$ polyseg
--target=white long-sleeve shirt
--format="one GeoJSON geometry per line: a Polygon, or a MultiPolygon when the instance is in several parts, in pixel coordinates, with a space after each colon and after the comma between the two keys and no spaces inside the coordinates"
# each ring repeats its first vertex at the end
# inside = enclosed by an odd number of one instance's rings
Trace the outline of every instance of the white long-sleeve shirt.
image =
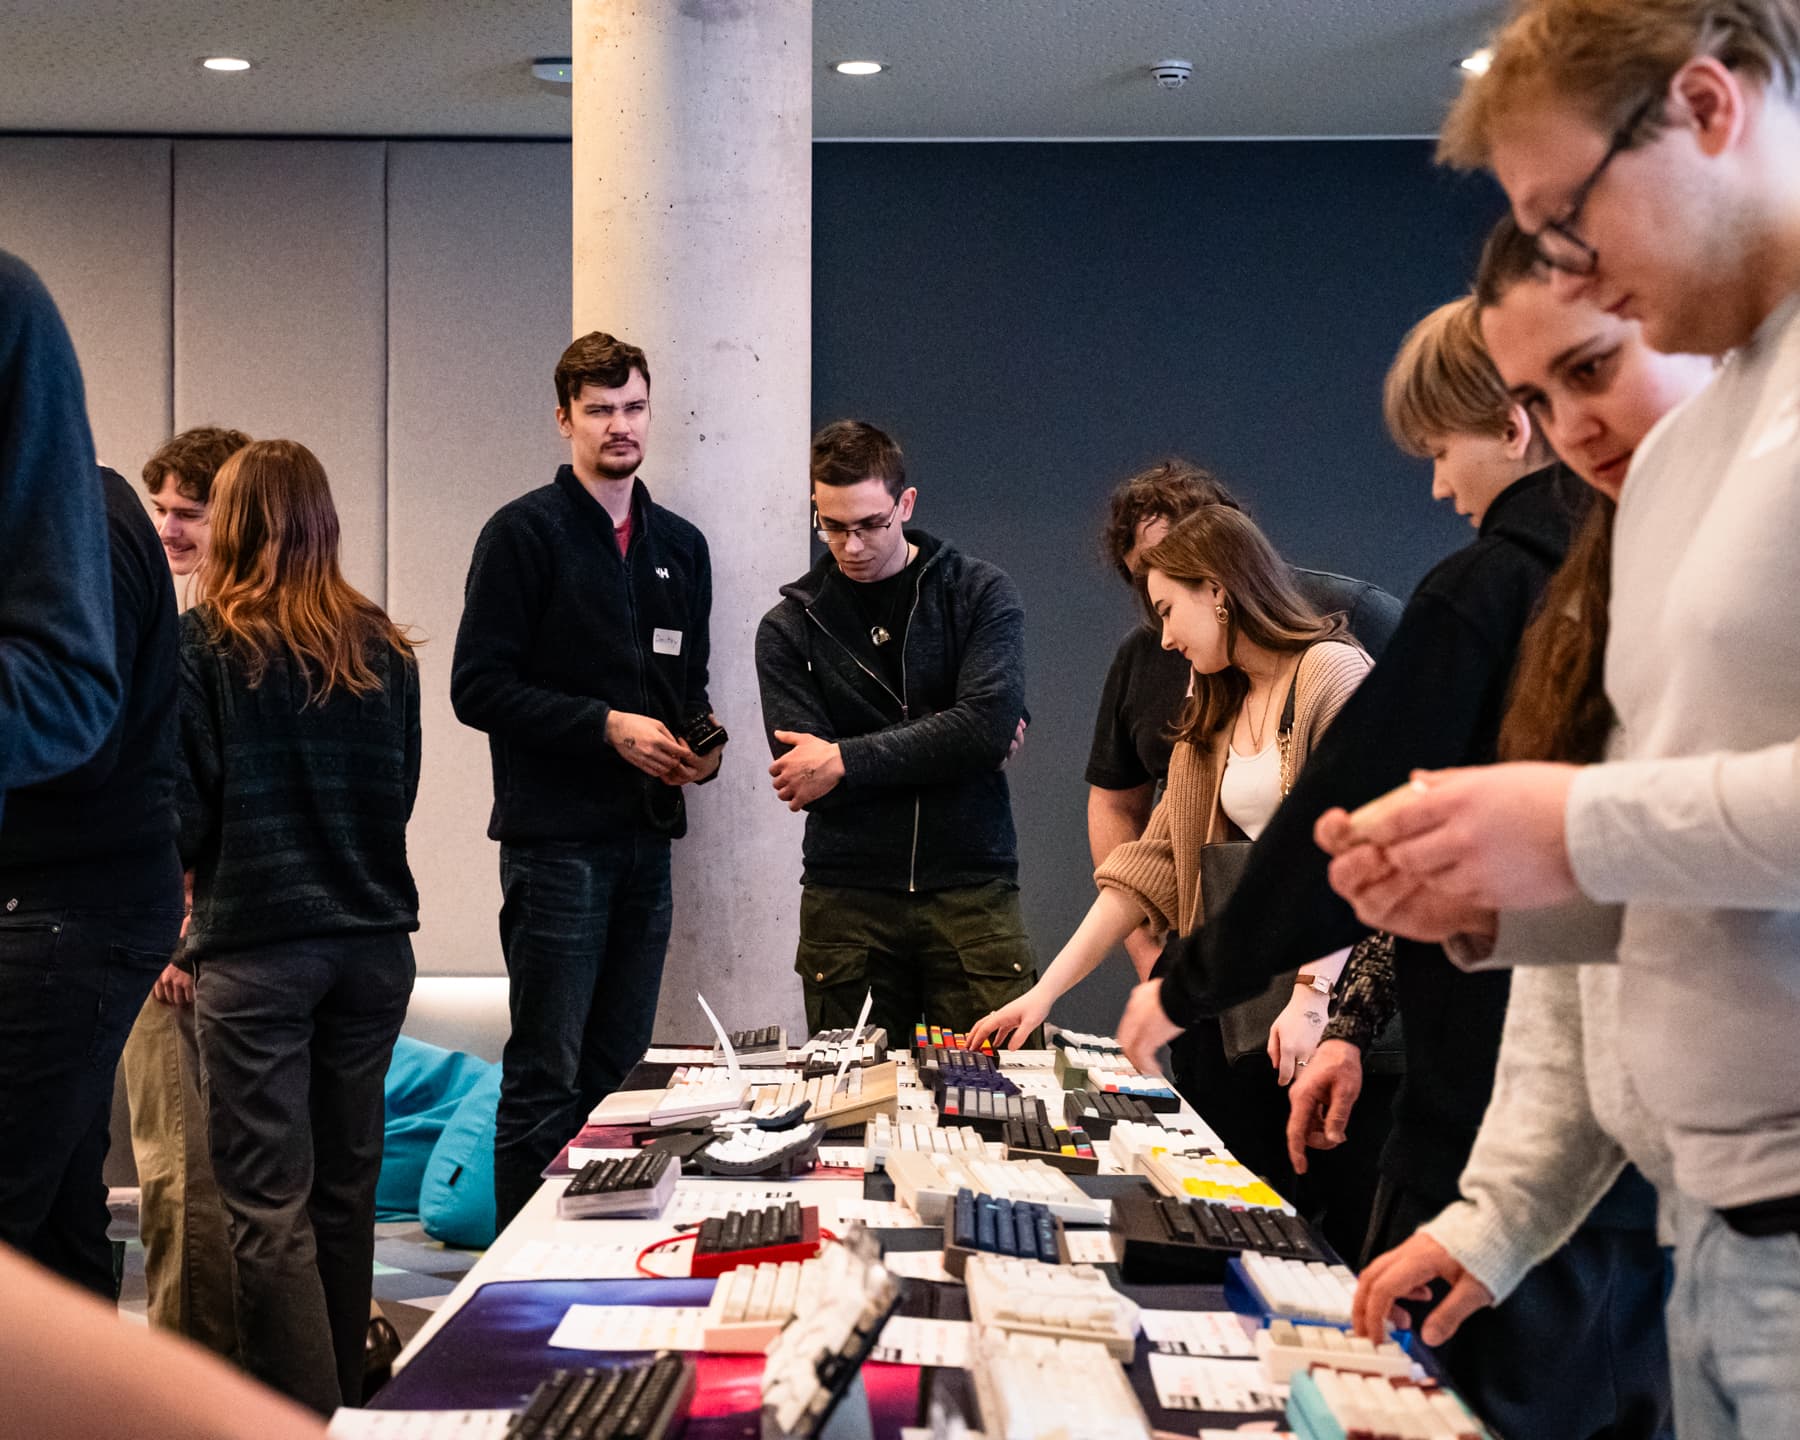
{"type": "Polygon", "coordinates": [[[1666,1131],[1679,1189],[1717,1208],[1800,1194],[1800,415],[1800,295],[1783,304],[1704,392],[1666,418],[1638,450],[1617,515],[1605,686],[1620,720],[1611,761],[1582,770],[1571,793],[1564,824],[1574,874],[1588,898],[1623,905],[1618,954],[1623,1057],[1637,1092],[1666,1131]]]}

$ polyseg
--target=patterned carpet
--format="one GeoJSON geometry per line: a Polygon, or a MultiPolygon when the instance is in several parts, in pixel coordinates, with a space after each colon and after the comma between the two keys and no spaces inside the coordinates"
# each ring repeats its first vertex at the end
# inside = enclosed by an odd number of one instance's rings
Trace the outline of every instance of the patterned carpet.
{"type": "MultiPolygon", "coordinates": [[[[479,1257],[481,1253],[448,1247],[428,1237],[415,1221],[377,1224],[373,1287],[374,1297],[404,1343],[408,1343],[479,1257]]],[[[147,1299],[144,1272],[144,1252],[137,1238],[136,1190],[113,1190],[111,1237],[125,1245],[120,1312],[139,1321],[145,1320],[147,1299]]]]}

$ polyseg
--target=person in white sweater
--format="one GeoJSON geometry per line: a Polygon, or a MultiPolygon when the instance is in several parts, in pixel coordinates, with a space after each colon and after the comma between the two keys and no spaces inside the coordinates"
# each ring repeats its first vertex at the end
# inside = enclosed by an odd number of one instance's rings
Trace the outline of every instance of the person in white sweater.
{"type": "MultiPolygon", "coordinates": [[[[1493,1096],[1460,1183],[1462,1197],[1403,1244],[1372,1261],[1358,1281],[1357,1319],[1365,1333],[1378,1334],[1391,1315],[1409,1322],[1394,1302],[1434,1280],[1451,1286],[1422,1327],[1426,1342],[1441,1345],[1473,1310],[1504,1300],[1530,1270],[1564,1244],[1631,1162],[1662,1190],[1672,1187],[1672,1161],[1657,1124],[1638,1099],[1619,1061],[1618,966],[1594,963],[1576,968],[1533,967],[1514,976],[1493,1096]]],[[[1600,498],[1545,597],[1544,610],[1527,633],[1501,744],[1503,758],[1599,759],[1613,718],[1599,681],[1614,512],[1634,450],[1663,416],[1706,386],[1716,369],[1709,357],[1664,355],[1645,344],[1639,324],[1605,312],[1583,296],[1563,297],[1536,260],[1534,242],[1508,217],[1498,225],[1484,252],[1476,289],[1484,340],[1513,397],[1600,498]]],[[[1290,1149],[1303,1145],[1311,1076],[1297,1086],[1290,1149]]]]}
{"type": "Polygon", "coordinates": [[[1537,959],[1618,957],[1623,1067],[1670,1147],[1676,1192],[1676,1275],[1667,1312],[1678,1431],[1685,1439],[1791,1436],[1800,1398],[1800,968],[1800,580],[1793,543],[1800,518],[1800,15],[1791,0],[1533,0],[1500,34],[1489,73],[1468,85],[1445,131],[1447,158],[1492,167],[1565,293],[1583,293],[1608,312],[1641,320],[1649,343],[1664,351],[1732,355],[1714,383],[1662,422],[1636,453],[1617,518],[1604,684],[1619,721],[1606,764],[1522,764],[1417,778],[1417,794],[1359,830],[1340,814],[1323,817],[1318,838],[1334,854],[1333,881],[1365,920],[1438,936],[1494,928],[1495,913],[1570,907],[1537,959]]]}

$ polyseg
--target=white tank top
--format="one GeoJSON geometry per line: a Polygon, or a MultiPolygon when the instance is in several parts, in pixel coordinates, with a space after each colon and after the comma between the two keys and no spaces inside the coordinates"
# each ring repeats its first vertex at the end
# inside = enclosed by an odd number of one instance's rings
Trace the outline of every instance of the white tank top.
{"type": "Polygon", "coordinates": [[[1282,800],[1280,754],[1279,742],[1273,741],[1255,756],[1244,756],[1232,745],[1221,781],[1220,803],[1225,815],[1252,840],[1257,839],[1274,814],[1282,800]]]}

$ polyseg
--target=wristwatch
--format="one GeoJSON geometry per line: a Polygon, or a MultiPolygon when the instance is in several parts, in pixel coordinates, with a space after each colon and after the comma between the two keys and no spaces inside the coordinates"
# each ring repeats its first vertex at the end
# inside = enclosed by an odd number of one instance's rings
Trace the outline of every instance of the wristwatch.
{"type": "Polygon", "coordinates": [[[1313,990],[1323,996],[1329,996],[1332,992],[1334,982],[1329,978],[1321,974],[1310,974],[1302,972],[1296,976],[1295,986],[1304,986],[1313,990]]]}

